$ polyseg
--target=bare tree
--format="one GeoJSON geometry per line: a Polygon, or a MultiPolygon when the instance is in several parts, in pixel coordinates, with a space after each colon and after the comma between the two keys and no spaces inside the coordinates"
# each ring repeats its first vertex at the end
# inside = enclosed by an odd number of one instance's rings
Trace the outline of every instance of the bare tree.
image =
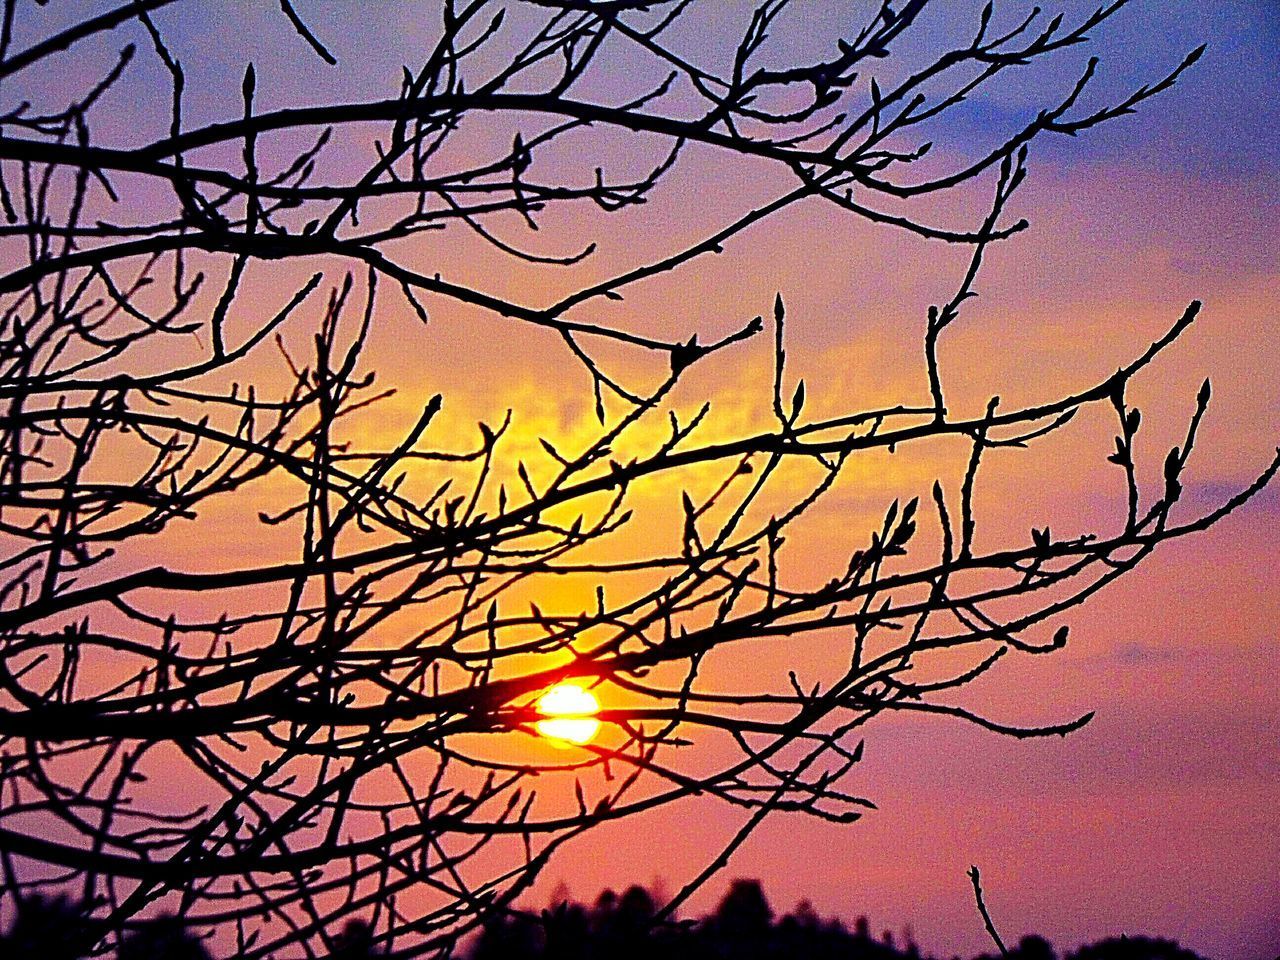
{"type": "MultiPolygon", "coordinates": [[[[825,58],[782,63],[768,40],[798,5],[765,0],[699,50],[672,39],[693,11],[689,0],[453,0],[423,5],[438,26],[425,57],[386,98],[262,109],[252,64],[223,122],[188,123],[186,73],[164,29],[173,0],[122,0],[19,46],[29,4],[5,0],[0,48],[4,272],[0,279],[0,569],[0,854],[4,911],[43,891],[84,897],[83,949],[109,951],[157,909],[236,943],[239,957],[328,955],[356,928],[366,950],[443,955],[485,918],[511,909],[560,846],[598,825],[697,794],[744,810],[744,829],[659,912],[667,917],[775,810],[852,822],[870,803],[847,787],[868,721],[894,710],[958,717],[1014,738],[1070,733],[1089,715],[1040,728],[1013,727],[957,704],[956,691],[1012,655],[1051,653],[1068,640],[1061,615],[1137,565],[1162,542],[1204,529],[1260,490],[1278,466],[1203,517],[1170,517],[1210,394],[1206,381],[1182,443],[1168,452],[1160,489],[1140,491],[1132,451],[1139,420],[1125,389],[1196,317],[1196,303],[1110,377],[1047,403],[964,418],[949,412],[939,346],[971,297],[986,253],[1027,226],[1006,214],[1036,140],[1087,132],[1170,88],[1200,53],[1114,103],[1091,97],[1096,62],[980,156],[924,139],[970,95],[1086,41],[1126,4],[1116,0],[1078,21],[975,9],[969,43],[902,57],[928,0],[850,4],[848,34],[824,38],[825,58]],[[971,252],[951,298],[923,316],[920,391],[890,404],[813,419],[786,370],[784,293],[728,336],[663,335],[639,322],[608,323],[606,307],[646,281],[681,286],[686,265],[805,199],[971,252]],[[349,427],[388,394],[365,366],[372,327],[451,310],[458,304],[558,335],[594,397],[598,434],[574,450],[543,441],[537,463],[506,454],[520,411],[461,450],[431,443],[442,396],[423,397],[417,423],[383,449],[349,427]],[[596,212],[601,233],[618,228],[693,151],[770,166],[786,187],[767,203],[684,244],[659,236],[663,253],[545,303],[450,279],[411,241],[472,234],[531,276],[586,261],[595,246],[552,252],[529,232],[559,207],[596,212]],[[1113,454],[1128,488],[1115,531],[1058,539],[1046,528],[992,553],[976,550],[974,494],[986,450],[1030,445],[1089,407],[1113,408],[1119,427],[1113,454]],[[965,446],[955,490],[889,504],[878,527],[855,536],[817,588],[793,582],[782,543],[860,455],[889,450],[903,456],[939,437],[965,446]],[[693,367],[722,362],[756,335],[773,338],[772,427],[727,439],[702,439],[708,408],[677,410],[672,392],[693,367]],[[699,669],[751,639],[781,644],[821,631],[847,647],[840,675],[778,694],[704,681],[699,669]],[[534,743],[541,693],[573,678],[602,699],[600,739],[555,755],[534,743]],[[254,565],[233,549],[191,564],[164,558],[184,527],[213,512],[245,537],[293,538],[294,561],[254,565]],[[146,37],[58,109],[41,103],[82,50],[127,31],[146,37]],[[664,545],[638,534],[630,504],[662,482],[676,484],[679,536],[664,545]],[[140,118],[169,117],[164,136],[98,135],[102,100],[129,89],[140,118]],[[987,208],[967,230],[937,225],[932,200],[964,188],[987,190],[987,208]],[[540,590],[569,576],[594,585],[595,607],[570,614],[539,602],[540,590]],[[648,174],[626,176],[605,135],[662,150],[648,174]],[[165,96],[132,74],[143,57],[168,71],[165,96]],[[685,744],[720,743],[713,770],[686,762],[685,744]],[[269,485],[274,506],[258,515],[247,492],[269,485]],[[313,273],[288,290],[294,260],[313,273]],[[634,91],[623,80],[653,75],[661,81],[634,91]]],[[[337,61],[290,0],[279,13],[321,61],[337,61]]]]}

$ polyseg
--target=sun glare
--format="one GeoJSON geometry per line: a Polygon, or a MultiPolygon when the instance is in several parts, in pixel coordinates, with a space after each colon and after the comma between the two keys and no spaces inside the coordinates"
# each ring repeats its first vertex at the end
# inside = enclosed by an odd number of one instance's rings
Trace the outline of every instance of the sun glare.
{"type": "Polygon", "coordinates": [[[547,718],[536,722],[535,729],[554,744],[570,744],[583,745],[592,740],[600,728],[600,722],[593,716],[600,708],[598,700],[593,694],[581,687],[570,683],[561,683],[553,687],[540,697],[536,705],[538,712],[547,718]]]}

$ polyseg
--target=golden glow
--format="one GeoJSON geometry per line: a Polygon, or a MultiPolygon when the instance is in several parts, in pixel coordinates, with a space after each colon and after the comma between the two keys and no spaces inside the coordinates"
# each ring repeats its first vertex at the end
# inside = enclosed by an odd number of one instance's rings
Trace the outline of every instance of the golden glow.
{"type": "Polygon", "coordinates": [[[570,683],[561,683],[551,688],[537,700],[536,708],[546,719],[537,721],[534,728],[553,743],[583,745],[593,739],[600,727],[600,722],[593,716],[600,709],[598,700],[593,694],[581,687],[570,683]]]}

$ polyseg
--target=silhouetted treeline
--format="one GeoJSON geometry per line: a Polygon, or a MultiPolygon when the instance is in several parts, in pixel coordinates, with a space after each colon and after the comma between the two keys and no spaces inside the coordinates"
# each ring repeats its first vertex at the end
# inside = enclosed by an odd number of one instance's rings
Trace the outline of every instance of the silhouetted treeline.
{"type": "MultiPolygon", "coordinates": [[[[839,920],[819,918],[807,902],[777,919],[757,880],[736,880],[713,914],[700,920],[671,923],[655,922],[656,905],[649,891],[635,885],[620,895],[606,890],[591,907],[565,901],[535,917],[515,914],[489,923],[469,953],[469,960],[706,960],[927,960],[908,931],[897,938],[891,930],[873,936],[866,916],[858,919],[851,929],[839,920]]],[[[1167,939],[1121,936],[1108,938],[1061,955],[1061,960],[1204,960],[1198,955],[1167,939]]],[[[1059,960],[1059,955],[1045,938],[1027,935],[1008,954],[1017,960],[1059,960]]],[[[984,954],[974,960],[999,960],[995,955],[984,954]]]]}
{"type": "MultiPolygon", "coordinates": [[[[31,895],[21,900],[18,912],[0,938],[0,960],[80,960],[84,955],[78,946],[83,940],[87,910],[63,897],[52,899],[31,895]]],[[[116,960],[213,960],[197,936],[189,932],[181,919],[170,916],[159,916],[138,924],[125,935],[121,946],[115,953],[116,960]]]]}
{"type": "MultiPolygon", "coordinates": [[[[736,880],[712,915],[697,920],[657,921],[655,898],[641,886],[632,886],[620,895],[606,889],[591,907],[565,900],[537,915],[519,913],[489,921],[465,955],[468,960],[807,960],[927,960],[908,930],[896,938],[891,930],[873,936],[867,917],[860,917],[851,929],[839,920],[819,918],[807,901],[788,914],[776,918],[758,880],[736,880]]],[[[29,897],[0,936],[1,960],[82,960],[72,943],[83,922],[84,909],[68,900],[29,897]]],[[[1060,955],[1044,937],[1026,935],[1008,954],[1015,960],[1205,960],[1168,939],[1114,936],[1060,955]]],[[[115,960],[214,960],[215,954],[176,917],[164,916],[135,924],[115,960]]],[[[354,920],[332,939],[331,960],[364,960],[380,956],[370,927],[354,920]]],[[[989,952],[973,960],[1000,960],[989,952]]]]}

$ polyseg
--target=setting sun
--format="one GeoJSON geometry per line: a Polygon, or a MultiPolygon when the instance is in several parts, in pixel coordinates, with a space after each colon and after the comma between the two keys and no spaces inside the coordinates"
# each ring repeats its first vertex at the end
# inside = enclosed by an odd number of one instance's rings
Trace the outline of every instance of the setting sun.
{"type": "Polygon", "coordinates": [[[536,709],[546,718],[535,723],[538,733],[555,743],[586,744],[595,737],[601,723],[593,716],[599,709],[599,702],[593,694],[579,686],[569,683],[561,683],[551,688],[537,700],[536,709]]]}

